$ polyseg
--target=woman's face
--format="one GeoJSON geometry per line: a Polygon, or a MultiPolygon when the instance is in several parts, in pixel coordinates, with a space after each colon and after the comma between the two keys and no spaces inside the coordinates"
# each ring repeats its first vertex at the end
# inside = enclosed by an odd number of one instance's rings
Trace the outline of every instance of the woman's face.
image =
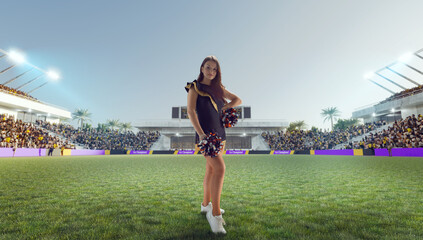
{"type": "Polygon", "coordinates": [[[201,69],[204,77],[205,78],[209,80],[211,80],[215,78],[217,73],[217,66],[216,62],[210,60],[208,61],[207,61],[201,69]]]}

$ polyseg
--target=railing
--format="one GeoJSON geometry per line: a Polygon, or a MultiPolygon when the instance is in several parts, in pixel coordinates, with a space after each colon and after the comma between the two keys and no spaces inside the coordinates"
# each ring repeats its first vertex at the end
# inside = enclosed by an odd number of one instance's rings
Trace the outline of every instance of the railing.
{"type": "Polygon", "coordinates": [[[367,105],[355,108],[354,111],[359,111],[364,109],[378,104],[379,103],[381,102],[379,100],[378,102],[370,103],[372,104],[367,104],[367,105]]]}

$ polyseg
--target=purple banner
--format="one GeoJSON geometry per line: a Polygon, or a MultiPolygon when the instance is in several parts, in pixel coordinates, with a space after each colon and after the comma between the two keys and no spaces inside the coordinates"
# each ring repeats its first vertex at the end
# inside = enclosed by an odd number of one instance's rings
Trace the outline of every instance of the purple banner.
{"type": "Polygon", "coordinates": [[[12,157],[13,155],[13,149],[11,148],[0,148],[0,157],[12,157]]]}
{"type": "MultiPolygon", "coordinates": [[[[423,148],[394,148],[390,151],[392,151],[392,156],[399,157],[423,157],[423,148]]],[[[389,156],[389,153],[387,149],[375,149],[375,156],[389,156]]]]}
{"type": "Polygon", "coordinates": [[[0,148],[0,157],[27,157],[42,156],[46,156],[46,149],[42,149],[26,148],[17,148],[15,152],[15,154],[13,154],[13,149],[11,148],[0,148]]]}
{"type": "Polygon", "coordinates": [[[226,154],[240,154],[241,155],[246,153],[246,150],[228,150],[227,149],[226,154]]]}
{"type": "Polygon", "coordinates": [[[423,148],[393,148],[392,151],[392,155],[395,156],[412,157],[423,157],[423,148]]]}
{"type": "Polygon", "coordinates": [[[76,156],[93,155],[105,155],[105,150],[93,150],[83,149],[79,150],[73,149],[71,151],[71,156],[76,156]]]}
{"type": "Polygon", "coordinates": [[[17,148],[14,156],[17,157],[23,157],[40,156],[46,156],[46,149],[42,149],[26,148],[17,148]]]}
{"type": "Polygon", "coordinates": [[[191,155],[195,153],[195,150],[180,150],[179,149],[178,154],[191,155]]]}
{"type": "Polygon", "coordinates": [[[150,150],[131,150],[130,154],[136,154],[139,155],[137,154],[146,155],[150,154],[150,150]]]}
{"type": "Polygon", "coordinates": [[[389,156],[389,153],[387,149],[374,149],[375,151],[375,156],[389,156]]]}
{"type": "Polygon", "coordinates": [[[290,155],[291,151],[289,150],[275,150],[273,154],[277,154],[290,155]]]}
{"type": "Polygon", "coordinates": [[[354,153],[353,149],[346,149],[342,150],[315,150],[315,155],[346,155],[353,156],[354,154],[354,153]]]}

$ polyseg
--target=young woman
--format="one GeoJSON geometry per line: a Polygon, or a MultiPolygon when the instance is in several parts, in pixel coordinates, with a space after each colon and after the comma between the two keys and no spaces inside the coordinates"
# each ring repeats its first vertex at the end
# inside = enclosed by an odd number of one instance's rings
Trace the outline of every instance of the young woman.
{"type": "Polygon", "coordinates": [[[204,156],[206,160],[206,171],[203,184],[204,192],[204,197],[201,206],[201,213],[206,213],[207,219],[214,233],[227,233],[223,227],[224,221],[222,217],[223,209],[220,209],[220,198],[223,184],[225,169],[225,165],[222,155],[225,148],[226,138],[225,129],[221,120],[222,115],[224,110],[238,106],[243,102],[239,97],[225,89],[221,82],[221,74],[219,62],[215,56],[208,56],[203,61],[200,68],[200,73],[197,79],[192,82],[188,82],[185,88],[188,93],[187,106],[187,112],[190,120],[196,132],[196,143],[199,143],[205,136],[211,132],[215,133],[222,138],[223,148],[216,157],[204,156]],[[229,104],[225,99],[230,100],[229,104]]]}

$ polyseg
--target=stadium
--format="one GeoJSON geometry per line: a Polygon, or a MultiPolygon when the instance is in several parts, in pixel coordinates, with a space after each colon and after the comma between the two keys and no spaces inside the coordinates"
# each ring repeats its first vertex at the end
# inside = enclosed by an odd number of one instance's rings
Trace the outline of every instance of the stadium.
{"type": "MultiPolygon", "coordinates": [[[[283,90],[269,84],[257,99],[264,98],[272,92],[297,91],[298,98],[313,99],[302,105],[298,104],[296,99],[285,100],[282,94],[274,96],[281,102],[272,102],[261,105],[243,104],[233,107],[237,121],[228,127],[222,117],[219,122],[225,130],[225,148],[217,152],[224,158],[224,182],[220,200],[221,214],[225,219],[226,236],[216,235],[208,223],[209,213],[205,217],[200,212],[207,161],[203,155],[208,143],[198,142],[188,106],[179,104],[179,100],[169,101],[157,111],[169,118],[153,119],[133,117],[137,111],[147,112],[158,107],[164,94],[146,86],[136,94],[152,91],[159,99],[143,98],[142,103],[128,101],[119,93],[118,84],[128,89],[138,87],[133,82],[125,83],[126,73],[118,72],[123,77],[114,83],[100,82],[88,83],[75,89],[90,88],[119,99],[124,116],[133,119],[129,122],[108,119],[94,127],[90,110],[81,105],[77,95],[65,95],[71,99],[63,105],[54,100],[53,83],[62,78],[58,72],[42,67],[47,64],[27,60],[20,51],[5,50],[0,46],[0,211],[0,239],[214,239],[218,238],[233,239],[423,239],[423,182],[421,175],[423,166],[423,49],[408,53],[391,63],[385,62],[374,64],[383,68],[364,74],[363,92],[353,92],[354,98],[366,98],[366,91],[382,91],[389,97],[347,110],[352,113],[349,118],[343,120],[337,107],[322,108],[320,115],[331,129],[306,126],[304,121],[291,121],[292,117],[284,113],[287,104],[297,104],[298,112],[307,112],[307,104],[321,99],[301,95],[301,89],[290,88],[292,82],[283,82],[283,90]],[[266,105],[271,105],[275,116],[287,116],[271,118],[260,117],[266,105]],[[127,112],[123,105],[132,105],[133,112],[127,112]]],[[[115,56],[107,56],[119,62],[113,64],[133,66],[121,56],[123,50],[115,56]]],[[[103,112],[114,114],[109,101],[96,105],[103,112]]],[[[179,85],[177,97],[186,101],[185,82],[179,85]]],[[[136,79],[144,77],[141,68],[137,65],[136,79]]],[[[260,80],[259,86],[248,87],[259,89],[266,81],[260,80]]],[[[91,62],[89,57],[77,60],[91,62]]],[[[194,91],[203,94],[195,85],[194,91]]],[[[215,104],[210,90],[210,101],[215,104]]],[[[155,85],[164,85],[158,79],[155,85]]],[[[171,67],[169,72],[180,70],[171,67]]],[[[324,95],[320,89],[316,94],[324,95]]],[[[90,95],[83,99],[95,98],[90,95]]]]}

